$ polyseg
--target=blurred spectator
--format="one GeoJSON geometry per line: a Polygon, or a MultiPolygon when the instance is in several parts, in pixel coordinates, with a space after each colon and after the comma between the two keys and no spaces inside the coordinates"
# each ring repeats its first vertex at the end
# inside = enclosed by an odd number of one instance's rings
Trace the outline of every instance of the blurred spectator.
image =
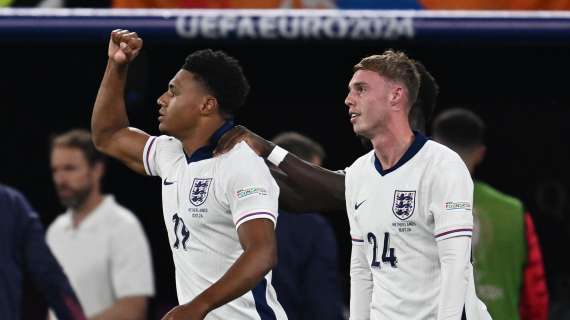
{"type": "MultiPolygon", "coordinates": [[[[473,243],[474,247],[474,262],[477,293],[487,306],[494,320],[546,320],[548,316],[548,295],[540,246],[530,214],[525,212],[523,205],[519,200],[498,191],[483,182],[474,181],[474,212],[475,226],[473,243]]],[[[485,126],[481,118],[469,110],[461,109],[451,109],[440,114],[434,121],[432,132],[435,140],[449,147],[458,153],[464,161],[472,175],[477,165],[483,161],[485,154],[484,136],[485,126]]]]}
{"type": "Polygon", "coordinates": [[[346,9],[421,9],[421,6],[418,0],[393,0],[389,1],[369,0],[336,0],[337,8],[346,9]]]}
{"type": "Polygon", "coordinates": [[[15,190],[0,184],[0,213],[2,222],[0,226],[0,315],[3,319],[21,319],[22,291],[22,281],[25,275],[31,275],[31,280],[44,297],[49,305],[61,320],[73,319],[77,320],[85,319],[82,309],[68,280],[62,269],[52,254],[45,241],[43,228],[36,213],[22,194],[15,190]]]}
{"type": "MultiPolygon", "coordinates": [[[[333,230],[328,221],[318,214],[293,214],[280,211],[276,232],[278,247],[278,264],[273,273],[273,282],[279,300],[286,311],[289,320],[337,320],[342,319],[342,299],[339,286],[337,251],[337,245],[333,230]]],[[[315,141],[295,132],[289,132],[278,135],[272,141],[306,161],[321,165],[325,155],[323,148],[315,141]]]]}
{"type": "Polygon", "coordinates": [[[32,8],[30,7],[49,8],[106,8],[110,7],[111,0],[0,0],[0,7],[4,6],[19,7],[25,7],[32,8]]]}
{"type": "Polygon", "coordinates": [[[154,294],[152,267],[149,246],[141,225],[133,213],[116,203],[112,195],[105,196],[101,195],[101,179],[104,173],[103,156],[94,149],[89,131],[81,130],[73,130],[54,138],[51,145],[51,166],[54,182],[60,201],[68,210],[57,218],[48,229],[47,242],[61,263],[78,295],[87,316],[93,319],[146,319],[147,300],[154,294]]]}
{"type": "Polygon", "coordinates": [[[303,8],[320,9],[335,8],[335,0],[112,0],[112,6],[116,8],[194,8],[227,9],[244,9],[248,8],[263,9],[288,8],[303,8]]]}
{"type": "Polygon", "coordinates": [[[417,0],[425,9],[446,10],[570,10],[570,0],[417,0]]]}

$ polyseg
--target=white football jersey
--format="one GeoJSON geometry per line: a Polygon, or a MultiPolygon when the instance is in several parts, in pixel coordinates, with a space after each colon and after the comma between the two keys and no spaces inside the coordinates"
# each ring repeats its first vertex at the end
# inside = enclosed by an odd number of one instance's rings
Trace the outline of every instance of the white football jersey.
{"type": "MultiPolygon", "coordinates": [[[[176,286],[179,304],[187,303],[222,277],[243,252],[238,237],[237,230],[241,224],[253,219],[264,218],[276,223],[279,189],[263,160],[244,142],[237,145],[228,153],[212,159],[211,152],[215,144],[199,149],[190,157],[186,156],[181,142],[175,138],[167,136],[150,137],[144,148],[144,164],[147,174],[162,177],[162,191],[163,213],[175,265],[176,286]]],[[[277,300],[275,291],[271,285],[271,271],[254,289],[240,297],[210,312],[205,319],[214,320],[287,319],[285,313],[277,300]]],[[[213,138],[219,137],[228,128],[227,124],[217,132],[213,138]]]]}
{"type": "MultiPolygon", "coordinates": [[[[373,150],[355,161],[346,171],[346,202],[354,250],[364,250],[367,265],[356,268],[369,268],[372,281],[372,297],[370,307],[370,315],[366,314],[363,318],[378,319],[432,320],[437,318],[438,300],[441,280],[437,241],[452,237],[472,235],[473,223],[472,209],[473,185],[469,172],[460,157],[445,146],[429,140],[417,132],[414,142],[398,163],[391,169],[383,170],[373,150]]],[[[469,263],[467,294],[465,309],[467,319],[481,319],[477,315],[482,307],[474,292],[472,267],[469,263]]],[[[359,293],[352,290],[353,295],[359,293]]]]}

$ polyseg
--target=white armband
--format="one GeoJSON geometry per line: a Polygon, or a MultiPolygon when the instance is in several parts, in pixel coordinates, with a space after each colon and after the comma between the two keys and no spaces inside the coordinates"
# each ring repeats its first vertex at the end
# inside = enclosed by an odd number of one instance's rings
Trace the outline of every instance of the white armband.
{"type": "Polygon", "coordinates": [[[267,159],[269,162],[276,166],[280,166],[279,165],[284,159],[288,153],[288,151],[276,145],[268,156],[267,159]]]}

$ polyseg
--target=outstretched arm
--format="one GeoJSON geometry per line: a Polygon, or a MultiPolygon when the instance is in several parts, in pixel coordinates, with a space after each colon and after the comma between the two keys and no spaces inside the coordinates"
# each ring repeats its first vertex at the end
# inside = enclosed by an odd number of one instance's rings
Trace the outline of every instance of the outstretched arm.
{"type": "MultiPolygon", "coordinates": [[[[305,161],[288,152],[278,166],[282,173],[272,170],[272,174],[278,182],[281,189],[280,205],[288,210],[298,212],[344,210],[345,206],[345,174],[331,171],[305,161]]],[[[267,159],[277,145],[259,136],[242,126],[238,126],[225,134],[219,142],[215,154],[220,154],[230,150],[233,146],[241,141],[246,141],[251,148],[260,156],[267,159]]]]}
{"type": "Polygon", "coordinates": [[[93,110],[91,125],[93,142],[98,150],[123,162],[137,173],[145,174],[142,158],[143,150],[149,135],[137,129],[128,127],[129,124],[124,101],[124,91],[129,63],[135,59],[142,47],[143,41],[136,33],[125,30],[114,30],[111,34],[108,51],[108,63],[97,96],[93,110]]]}

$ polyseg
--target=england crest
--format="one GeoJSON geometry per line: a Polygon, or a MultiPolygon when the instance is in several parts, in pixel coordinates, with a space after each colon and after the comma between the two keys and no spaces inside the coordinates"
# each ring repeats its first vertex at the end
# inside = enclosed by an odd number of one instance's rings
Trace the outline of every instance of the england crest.
{"type": "Polygon", "coordinates": [[[393,208],[393,212],[395,216],[401,220],[406,220],[412,216],[414,212],[415,206],[415,199],[416,191],[404,191],[396,190],[394,195],[393,208]]]}
{"type": "Polygon", "coordinates": [[[209,188],[212,180],[212,178],[195,178],[193,182],[189,197],[191,203],[195,206],[199,206],[203,204],[206,200],[208,195],[209,188]]]}

